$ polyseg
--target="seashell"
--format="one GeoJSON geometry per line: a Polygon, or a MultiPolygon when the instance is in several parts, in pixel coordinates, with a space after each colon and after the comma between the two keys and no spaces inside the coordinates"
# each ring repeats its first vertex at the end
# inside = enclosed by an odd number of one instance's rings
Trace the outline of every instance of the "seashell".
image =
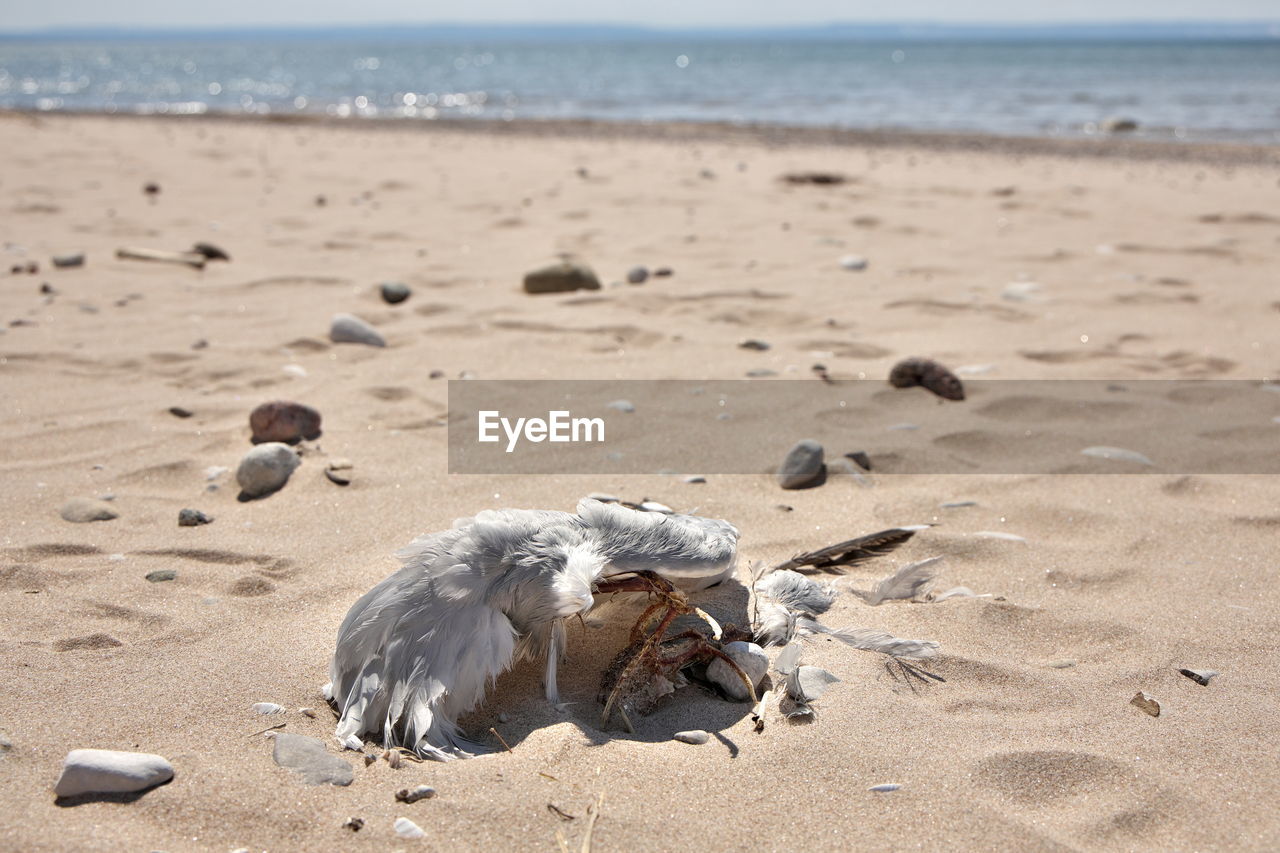
{"type": "Polygon", "coordinates": [[[868,790],[873,792],[884,793],[900,790],[902,786],[900,784],[892,783],[882,783],[870,787],[868,790]]]}
{"type": "Polygon", "coordinates": [[[709,739],[709,735],[706,731],[700,730],[690,730],[676,733],[673,737],[674,740],[684,743],[698,745],[707,743],[709,739]]]}
{"type": "Polygon", "coordinates": [[[425,837],[426,833],[422,828],[408,818],[400,817],[393,822],[393,828],[397,835],[402,838],[412,839],[425,837]]]}
{"type": "Polygon", "coordinates": [[[1153,717],[1158,717],[1161,712],[1161,706],[1159,702],[1148,694],[1140,690],[1131,700],[1130,703],[1153,717]]]}
{"type": "Polygon", "coordinates": [[[259,714],[268,715],[276,715],[286,713],[286,708],[276,703],[264,702],[259,702],[252,705],[252,710],[259,714]]]}
{"type": "Polygon", "coordinates": [[[955,374],[939,363],[930,359],[912,357],[898,362],[892,369],[889,376],[889,383],[896,388],[906,388],[918,385],[945,399],[960,401],[965,399],[963,384],[955,374]]]}
{"type": "Polygon", "coordinates": [[[1080,451],[1082,455],[1116,461],[1126,461],[1148,466],[1155,465],[1149,458],[1138,452],[1121,448],[1106,446],[1091,446],[1080,451]]]}
{"type": "Polygon", "coordinates": [[[1180,669],[1179,673],[1203,686],[1208,686],[1210,681],[1221,673],[1214,670],[1202,670],[1180,669]]]}
{"type": "Polygon", "coordinates": [[[433,798],[437,792],[433,787],[426,785],[419,785],[413,788],[407,788],[397,791],[394,798],[399,802],[410,804],[423,799],[433,798]]]}

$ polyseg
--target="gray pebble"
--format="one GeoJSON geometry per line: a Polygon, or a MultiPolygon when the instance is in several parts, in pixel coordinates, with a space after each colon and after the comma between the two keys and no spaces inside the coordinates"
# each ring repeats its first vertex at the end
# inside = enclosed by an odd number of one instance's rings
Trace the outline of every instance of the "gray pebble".
{"type": "Polygon", "coordinates": [[[386,341],[375,329],[366,322],[351,314],[339,314],[334,316],[331,322],[330,339],[336,343],[355,343],[378,347],[386,347],[386,341]]]}
{"type": "Polygon", "coordinates": [[[525,292],[532,294],[569,292],[582,289],[589,290],[600,290],[601,286],[595,272],[583,264],[567,261],[541,268],[527,273],[522,281],[525,292]]]}
{"type": "Polygon", "coordinates": [[[61,268],[71,268],[83,266],[85,262],[85,253],[74,253],[68,254],[53,256],[51,260],[54,267],[61,268]]]}
{"type": "Polygon", "coordinates": [[[146,580],[153,583],[171,581],[175,580],[177,576],[177,571],[170,569],[162,569],[150,572],[145,577],[146,580]]]}
{"type": "Polygon", "coordinates": [[[643,266],[637,266],[628,271],[626,277],[628,283],[633,284],[643,284],[649,277],[649,272],[647,268],[643,266]]]}
{"type": "Polygon", "coordinates": [[[436,791],[433,787],[426,785],[419,785],[413,788],[407,788],[397,791],[394,798],[399,802],[410,804],[420,800],[432,798],[436,795],[436,791]]]}
{"type": "Polygon", "coordinates": [[[67,797],[92,793],[126,793],[144,790],[168,781],[174,777],[173,767],[164,757],[152,754],[92,749],[77,749],[71,751],[65,758],[61,774],[55,786],[56,796],[67,797]]]}
{"type": "MultiPolygon", "coordinates": [[[[758,644],[736,640],[725,645],[723,650],[743,671],[752,682],[753,688],[758,686],[768,671],[770,664],[768,656],[758,644]]],[[[714,658],[705,671],[708,680],[722,688],[728,696],[738,701],[748,701],[750,696],[740,677],[729,665],[719,658],[714,658]]]]}
{"type": "Polygon", "coordinates": [[[683,478],[683,482],[687,484],[703,484],[707,482],[706,477],[699,475],[691,475],[683,478]]]}
{"type": "Polygon", "coordinates": [[[941,503],[939,508],[948,509],[964,508],[977,506],[977,502],[970,500],[959,500],[957,501],[950,501],[941,503]]]}
{"type": "Polygon", "coordinates": [[[343,786],[351,784],[355,775],[350,764],[341,758],[326,751],[324,744],[318,739],[302,735],[282,732],[275,736],[273,758],[277,764],[297,773],[303,782],[310,785],[329,784],[343,786]]]}
{"type": "Polygon", "coordinates": [[[213,518],[198,510],[189,508],[184,508],[179,512],[178,522],[179,526],[198,526],[208,524],[212,522],[213,518]]]}
{"type": "Polygon", "coordinates": [[[104,501],[80,497],[82,498],[73,498],[65,503],[60,510],[60,515],[64,520],[75,523],[82,523],[111,520],[118,517],[118,513],[104,501]]]}
{"type": "Polygon", "coordinates": [[[236,480],[245,494],[250,497],[258,497],[275,491],[283,486],[300,463],[299,457],[288,445],[277,442],[269,442],[256,446],[244,456],[236,472],[236,480]]]}
{"type": "Polygon", "coordinates": [[[383,300],[389,304],[398,304],[408,299],[411,294],[410,288],[406,285],[400,282],[385,282],[380,285],[380,293],[383,300]]]}
{"type": "Polygon", "coordinates": [[[873,468],[868,454],[862,451],[856,451],[843,454],[864,470],[869,471],[873,468]]]}
{"type": "Polygon", "coordinates": [[[846,255],[840,259],[840,264],[842,268],[852,271],[864,271],[868,266],[868,260],[864,257],[857,255],[846,255]]]}
{"type": "Polygon", "coordinates": [[[770,349],[770,344],[762,340],[756,339],[748,339],[740,342],[738,346],[743,349],[758,351],[765,351],[770,349]]]}
{"type": "Polygon", "coordinates": [[[798,489],[813,484],[821,478],[824,468],[824,450],[821,444],[811,439],[803,439],[791,448],[778,471],[777,478],[780,486],[785,489],[798,489]]]}
{"type": "Polygon", "coordinates": [[[627,400],[617,400],[609,403],[605,407],[626,413],[631,413],[635,411],[635,407],[634,404],[627,400]]]}
{"type": "Polygon", "coordinates": [[[676,733],[673,737],[674,740],[688,744],[699,745],[707,743],[709,739],[709,735],[706,731],[700,730],[690,730],[676,733]]]}

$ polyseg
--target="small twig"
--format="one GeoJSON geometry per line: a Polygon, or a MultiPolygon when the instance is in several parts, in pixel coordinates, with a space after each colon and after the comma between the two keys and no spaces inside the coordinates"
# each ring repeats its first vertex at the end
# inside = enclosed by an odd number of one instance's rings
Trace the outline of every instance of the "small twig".
{"type": "Polygon", "coordinates": [[[280,723],[249,735],[246,737],[252,738],[274,730],[283,729],[288,723],[280,723]]]}
{"type": "Polygon", "coordinates": [[[499,740],[505,749],[509,752],[513,752],[512,748],[511,748],[494,727],[490,727],[489,731],[499,740]]]}
{"type": "Polygon", "coordinates": [[[547,809],[554,815],[565,821],[571,821],[576,819],[576,817],[567,813],[552,803],[547,803],[547,809]]]}
{"type": "Polygon", "coordinates": [[[558,782],[561,781],[557,778],[543,771],[539,771],[538,775],[550,780],[558,782]]]}
{"type": "Polygon", "coordinates": [[[603,800],[604,795],[600,792],[596,803],[587,807],[587,819],[585,832],[581,849],[582,853],[590,853],[592,845],[593,833],[595,825],[599,815],[603,800]]]}

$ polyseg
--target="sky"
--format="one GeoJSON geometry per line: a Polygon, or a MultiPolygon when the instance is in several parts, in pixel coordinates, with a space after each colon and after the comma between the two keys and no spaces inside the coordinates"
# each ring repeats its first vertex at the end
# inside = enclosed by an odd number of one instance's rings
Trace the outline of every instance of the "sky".
{"type": "Polygon", "coordinates": [[[1075,0],[1069,3],[1039,3],[1034,0],[899,0],[891,5],[878,0],[646,0],[637,3],[614,0],[471,0],[442,3],[437,0],[225,0],[194,2],[167,0],[45,0],[0,0],[0,29],[6,31],[73,26],[207,27],[457,22],[478,23],[626,23],[661,27],[805,25],[833,22],[919,21],[993,23],[1044,23],[1094,21],[1273,20],[1280,17],[1278,0],[1075,0]]]}

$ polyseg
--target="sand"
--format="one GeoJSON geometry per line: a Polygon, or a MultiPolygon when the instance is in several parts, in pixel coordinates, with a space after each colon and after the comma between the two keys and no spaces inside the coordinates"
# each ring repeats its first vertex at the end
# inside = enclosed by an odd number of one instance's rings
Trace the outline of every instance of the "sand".
{"type": "MultiPolygon", "coordinates": [[[[1275,376],[1280,204],[1273,154],[1216,148],[1164,157],[1153,147],[944,144],[778,134],[651,134],[644,128],[467,128],[3,115],[0,191],[6,247],[0,279],[0,519],[0,731],[11,745],[0,754],[0,847],[10,850],[562,849],[580,849],[595,802],[594,849],[1275,849],[1279,844],[1276,486],[1269,476],[1191,474],[1158,463],[1147,475],[1109,476],[1101,459],[1073,474],[832,476],[820,489],[780,491],[761,458],[759,471],[688,484],[673,476],[464,476],[447,473],[447,378],[737,379],[760,367],[806,382],[817,360],[836,378],[884,378],[898,358],[924,354],[950,365],[991,365],[990,379],[1258,379],[1275,376]],[[396,567],[391,553],[414,537],[491,506],[567,509],[594,490],[728,519],[740,527],[743,567],[898,524],[937,523],[895,554],[836,582],[861,587],[906,561],[943,555],[942,581],[995,597],[868,608],[846,593],[826,621],[940,641],[939,685],[910,690],[869,654],[818,642],[805,658],[840,675],[811,724],[752,727],[747,708],[686,687],[628,734],[598,730],[598,676],[624,641],[625,611],[572,631],[562,715],[543,703],[534,666],[505,675],[465,728],[494,747],[493,725],[512,749],[466,762],[356,766],[351,787],[308,787],[273,761],[268,725],[332,742],[333,716],[319,696],[339,621],[357,597],[396,567]],[[281,492],[240,503],[230,472],[249,447],[248,412],[275,398],[300,400],[323,413],[323,432],[281,492]],[[141,796],[56,804],[52,789],[63,757],[73,748],[133,749],[170,758],[175,780],[141,796]],[[601,274],[602,291],[533,298],[519,290],[523,272],[572,251],[601,274]],[[115,259],[123,245],[183,251],[198,239],[219,244],[233,259],[204,269],[115,259]],[[385,349],[327,342],[330,317],[347,311],[370,321],[389,342],[385,349]],[[76,525],[58,515],[67,500],[109,495],[118,519],[76,525]],[[844,173],[841,186],[788,186],[778,176],[808,169],[844,173]],[[636,264],[672,267],[674,276],[612,288],[636,264]],[[331,458],[350,458],[352,485],[339,488],[322,474],[331,458]],[[391,307],[376,292],[387,279],[409,284],[413,297],[391,307]],[[391,823],[404,815],[427,830],[422,841],[396,839],[391,823]],[[702,747],[671,741],[672,733],[698,727],[715,733],[702,747]],[[405,806],[394,791],[431,784],[438,796],[405,806]],[[1178,674],[1181,666],[1222,671],[1206,688],[1178,674]],[[51,269],[51,255],[85,251],[83,268],[51,269]],[[1158,719],[1128,704],[1138,690],[1160,700],[1158,719]],[[1041,285],[1035,301],[1001,295],[1020,280],[1041,285]],[[178,527],[187,506],[215,517],[209,526],[178,527]],[[870,259],[863,273],[839,268],[845,253],[870,259]],[[285,705],[281,718],[254,714],[257,701],[285,705]],[[743,337],[769,341],[766,352],[739,349],[743,337]],[[7,274],[32,259],[40,273],[7,274]]],[[[943,448],[981,465],[1002,453],[978,420],[943,448]]],[[[1260,391],[1259,422],[1238,434],[1251,448],[1275,446],[1280,396],[1260,391]]],[[[991,391],[955,406],[989,407],[991,428],[1038,405],[991,391]]],[[[893,436],[898,456],[937,446],[938,429],[893,436]]],[[[880,432],[849,439],[875,456],[880,432]]],[[[709,597],[723,608],[741,588],[709,597]]]]}

